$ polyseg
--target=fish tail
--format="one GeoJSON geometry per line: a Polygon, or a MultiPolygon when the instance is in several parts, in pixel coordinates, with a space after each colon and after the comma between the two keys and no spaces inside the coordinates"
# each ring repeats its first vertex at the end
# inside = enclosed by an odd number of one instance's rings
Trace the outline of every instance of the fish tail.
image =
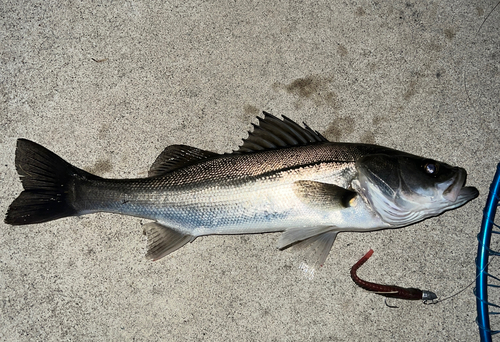
{"type": "Polygon", "coordinates": [[[5,218],[5,223],[13,225],[20,225],[40,223],[78,214],[73,204],[75,200],[75,185],[79,178],[95,177],[90,174],[73,166],[52,152],[37,143],[24,139],[18,139],[17,144],[15,162],[16,168],[21,179],[24,190],[10,205],[5,218]]]}

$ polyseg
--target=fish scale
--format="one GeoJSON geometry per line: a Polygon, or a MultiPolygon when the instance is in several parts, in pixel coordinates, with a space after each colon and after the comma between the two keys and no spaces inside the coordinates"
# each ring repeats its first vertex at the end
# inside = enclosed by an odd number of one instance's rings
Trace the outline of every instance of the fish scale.
{"type": "MultiPolygon", "coordinates": [[[[248,233],[257,233],[265,231],[280,231],[290,227],[304,224],[302,217],[309,223],[313,220],[318,226],[341,225],[337,212],[318,210],[313,206],[307,206],[295,196],[292,188],[295,181],[304,179],[327,182],[345,187],[350,181],[346,176],[346,168],[353,176],[354,163],[343,163],[333,162],[328,166],[320,164],[288,168],[283,171],[271,173],[266,169],[259,170],[262,174],[253,172],[251,176],[226,179],[224,172],[218,173],[222,180],[216,178],[209,181],[198,179],[187,185],[171,186],[185,170],[162,176],[157,179],[140,179],[128,182],[129,190],[124,194],[123,187],[123,180],[101,180],[82,183],[77,191],[83,196],[77,203],[85,203],[85,207],[81,206],[76,209],[83,213],[104,211],[125,214],[157,220],[173,228],[188,232],[195,236],[209,234],[227,234],[244,229],[248,233]]],[[[241,158],[244,166],[247,158],[241,158]]],[[[232,165],[239,167],[238,163],[232,165]]]]}

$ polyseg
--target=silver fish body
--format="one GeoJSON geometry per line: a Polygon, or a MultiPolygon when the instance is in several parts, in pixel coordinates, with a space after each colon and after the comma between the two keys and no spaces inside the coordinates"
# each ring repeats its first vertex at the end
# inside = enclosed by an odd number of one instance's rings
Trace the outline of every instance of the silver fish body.
{"type": "MultiPolygon", "coordinates": [[[[311,194],[298,195],[301,182],[309,181],[335,185],[347,189],[356,175],[355,158],[364,151],[378,149],[374,146],[345,144],[322,143],[321,145],[312,145],[242,154],[226,154],[155,177],[135,180],[119,180],[93,179],[81,184],[76,192],[82,196],[74,207],[80,213],[107,211],[152,219],[166,226],[194,236],[217,234],[237,234],[274,232],[292,228],[326,227],[370,229],[387,227],[362,200],[353,199],[353,204],[339,209],[337,203],[323,203],[311,194]]],[[[302,186],[307,190],[307,184],[302,186]]]]}
{"type": "Polygon", "coordinates": [[[261,233],[284,231],[277,246],[283,248],[295,243],[311,246],[318,251],[316,265],[324,262],[338,231],[368,231],[377,229],[402,227],[460,206],[478,195],[476,188],[464,187],[466,172],[462,169],[381,146],[330,142],[307,126],[302,127],[287,118],[281,120],[266,113],[239,150],[229,154],[218,154],[183,145],[168,146],[153,164],[148,179],[106,179],[92,175],[71,165],[42,146],[19,138],[16,153],[16,165],[25,189],[9,208],[5,222],[13,225],[45,222],[62,217],[100,212],[111,212],[154,220],[144,228],[148,236],[148,258],[159,259],[201,235],[261,233]]]}

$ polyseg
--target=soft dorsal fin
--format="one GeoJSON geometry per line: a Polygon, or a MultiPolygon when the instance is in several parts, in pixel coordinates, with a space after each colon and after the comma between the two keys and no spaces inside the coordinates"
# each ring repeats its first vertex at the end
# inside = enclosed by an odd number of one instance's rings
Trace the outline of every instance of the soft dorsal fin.
{"type": "Polygon", "coordinates": [[[253,124],[254,128],[253,132],[249,132],[249,136],[243,140],[243,144],[235,153],[245,153],[259,151],[312,144],[329,141],[318,132],[313,130],[304,123],[303,127],[283,115],[283,121],[267,112],[263,112],[265,118],[257,117],[259,121],[258,125],[253,124]]]}
{"type": "Polygon", "coordinates": [[[184,145],[170,145],[160,154],[152,165],[148,173],[149,177],[159,176],[185,166],[193,164],[201,160],[219,155],[219,154],[184,145]]]}

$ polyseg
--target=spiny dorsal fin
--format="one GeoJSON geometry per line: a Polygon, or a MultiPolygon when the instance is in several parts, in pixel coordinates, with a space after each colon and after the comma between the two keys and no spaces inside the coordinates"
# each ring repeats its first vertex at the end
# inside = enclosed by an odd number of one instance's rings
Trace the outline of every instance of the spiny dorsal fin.
{"type": "Polygon", "coordinates": [[[170,145],[160,154],[152,165],[148,173],[149,177],[159,176],[185,166],[193,164],[201,160],[219,155],[216,153],[184,145],[170,145]]]}
{"type": "Polygon", "coordinates": [[[253,124],[254,128],[253,132],[249,132],[249,136],[243,140],[243,144],[235,153],[244,153],[267,150],[294,146],[298,146],[312,144],[320,142],[325,142],[329,141],[318,132],[313,130],[306,124],[302,127],[290,119],[284,116],[282,120],[264,111],[264,118],[257,117],[259,121],[258,125],[253,124]]]}

